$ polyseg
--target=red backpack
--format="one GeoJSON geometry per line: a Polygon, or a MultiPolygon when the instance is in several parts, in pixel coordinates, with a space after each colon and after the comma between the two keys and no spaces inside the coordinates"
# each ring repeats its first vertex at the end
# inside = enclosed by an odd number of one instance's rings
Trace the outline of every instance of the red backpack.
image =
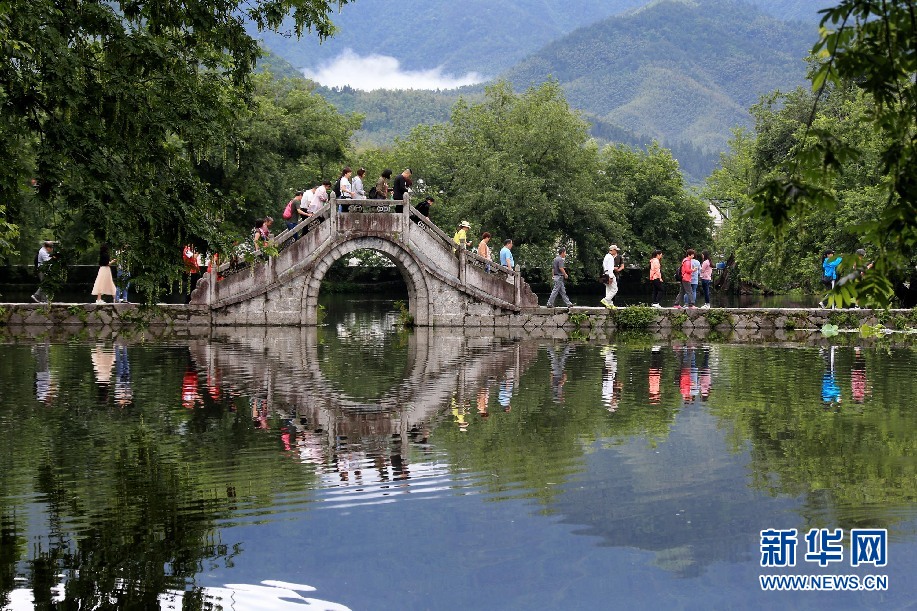
{"type": "Polygon", "coordinates": [[[292,218],[293,212],[293,206],[295,200],[291,199],[286,206],[282,214],[282,219],[288,220],[292,218]]]}

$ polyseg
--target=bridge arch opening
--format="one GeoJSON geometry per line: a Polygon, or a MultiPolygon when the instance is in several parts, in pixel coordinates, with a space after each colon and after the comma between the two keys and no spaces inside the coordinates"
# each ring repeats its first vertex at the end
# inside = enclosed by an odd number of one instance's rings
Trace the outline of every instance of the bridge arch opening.
{"type": "Polygon", "coordinates": [[[408,309],[417,325],[428,325],[430,296],[426,278],[420,264],[412,254],[396,243],[380,237],[361,237],[345,241],[332,248],[316,265],[312,274],[312,281],[306,286],[305,305],[307,320],[315,322],[318,317],[318,300],[322,285],[332,268],[343,260],[344,264],[356,253],[369,250],[392,263],[403,281],[408,309]]]}

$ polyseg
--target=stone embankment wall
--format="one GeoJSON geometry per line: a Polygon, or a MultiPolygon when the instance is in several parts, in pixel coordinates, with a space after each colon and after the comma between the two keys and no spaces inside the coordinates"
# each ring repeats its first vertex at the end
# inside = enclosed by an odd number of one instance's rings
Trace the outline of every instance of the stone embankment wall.
{"type": "Polygon", "coordinates": [[[155,336],[186,337],[209,333],[211,323],[209,309],[205,307],[182,305],[160,305],[154,308],[145,308],[132,304],[66,304],[62,303],[42,304],[7,303],[0,305],[0,327],[5,327],[14,334],[38,335],[50,330],[66,330],[69,334],[84,329],[95,331],[108,330],[146,331],[155,336]]]}
{"type": "MultiPolygon", "coordinates": [[[[857,333],[842,334],[838,337],[828,337],[818,332],[826,322],[847,329],[857,329],[864,324],[881,324],[890,330],[917,329],[917,310],[872,311],[868,310],[724,309],[682,311],[676,310],[653,310],[643,307],[610,311],[603,308],[574,308],[569,311],[541,308],[498,318],[466,317],[464,326],[418,328],[414,334],[441,332],[448,338],[460,336],[500,338],[510,340],[532,340],[594,342],[614,342],[624,334],[635,332],[638,337],[665,342],[670,340],[823,345],[854,342],[858,345],[881,341],[893,345],[914,345],[916,334],[873,334],[869,338],[857,333]]],[[[116,337],[159,341],[189,338],[214,339],[236,332],[247,333],[242,327],[229,327],[212,324],[210,311],[206,307],[188,306],[164,306],[145,310],[134,305],[48,304],[0,304],[0,341],[33,341],[37,338],[53,341],[69,341],[76,337],[86,341],[108,341],[116,337]]],[[[248,325],[253,332],[260,326],[268,334],[288,334],[290,326],[248,325]]]]}
{"type": "MultiPolygon", "coordinates": [[[[813,309],[708,309],[682,310],[633,307],[614,310],[580,307],[551,309],[540,307],[496,316],[469,313],[451,318],[447,324],[437,324],[436,318],[431,326],[460,327],[485,330],[518,329],[530,332],[538,330],[608,330],[680,330],[684,332],[695,330],[735,331],[745,333],[819,329],[827,322],[849,330],[865,325],[882,324],[890,329],[917,328],[917,310],[892,310],[884,311],[861,309],[835,310],[813,309]]],[[[112,327],[131,326],[148,328],[193,329],[207,329],[215,322],[209,306],[189,305],[161,305],[147,309],[133,304],[37,304],[9,303],[0,305],[0,325],[39,327],[112,327]]],[[[240,322],[238,326],[270,326],[263,323],[240,322]]]]}

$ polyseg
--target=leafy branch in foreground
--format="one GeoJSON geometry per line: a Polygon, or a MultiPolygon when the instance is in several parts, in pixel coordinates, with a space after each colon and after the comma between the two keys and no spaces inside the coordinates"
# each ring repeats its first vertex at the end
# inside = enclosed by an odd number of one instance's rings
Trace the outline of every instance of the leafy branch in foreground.
{"type": "Polygon", "coordinates": [[[840,306],[860,302],[887,307],[895,293],[895,282],[910,276],[913,284],[917,237],[917,123],[917,19],[913,3],[908,0],[844,0],[834,7],[823,11],[819,40],[812,49],[817,62],[809,75],[816,93],[805,133],[777,174],[764,181],[753,195],[754,204],[748,212],[765,220],[778,231],[789,223],[791,217],[813,209],[835,210],[838,206],[836,182],[843,177],[848,167],[866,154],[862,143],[838,138],[833,131],[820,129],[815,125],[818,105],[833,89],[853,85],[869,99],[867,114],[863,119],[881,144],[878,154],[881,175],[888,178],[877,185],[862,184],[862,188],[879,187],[886,203],[877,217],[856,227],[863,241],[875,248],[874,265],[868,269],[850,266],[851,257],[831,299],[840,306]]]}

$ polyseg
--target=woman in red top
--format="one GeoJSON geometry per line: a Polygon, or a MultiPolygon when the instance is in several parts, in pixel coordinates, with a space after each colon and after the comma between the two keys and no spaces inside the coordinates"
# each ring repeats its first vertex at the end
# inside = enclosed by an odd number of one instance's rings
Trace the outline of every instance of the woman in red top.
{"type": "Polygon", "coordinates": [[[695,308],[694,293],[692,289],[691,280],[693,273],[691,262],[694,259],[695,253],[694,249],[689,248],[686,252],[686,256],[682,261],[680,268],[680,287],[679,292],[673,307],[681,310],[683,297],[687,296],[690,308],[695,308]]]}

